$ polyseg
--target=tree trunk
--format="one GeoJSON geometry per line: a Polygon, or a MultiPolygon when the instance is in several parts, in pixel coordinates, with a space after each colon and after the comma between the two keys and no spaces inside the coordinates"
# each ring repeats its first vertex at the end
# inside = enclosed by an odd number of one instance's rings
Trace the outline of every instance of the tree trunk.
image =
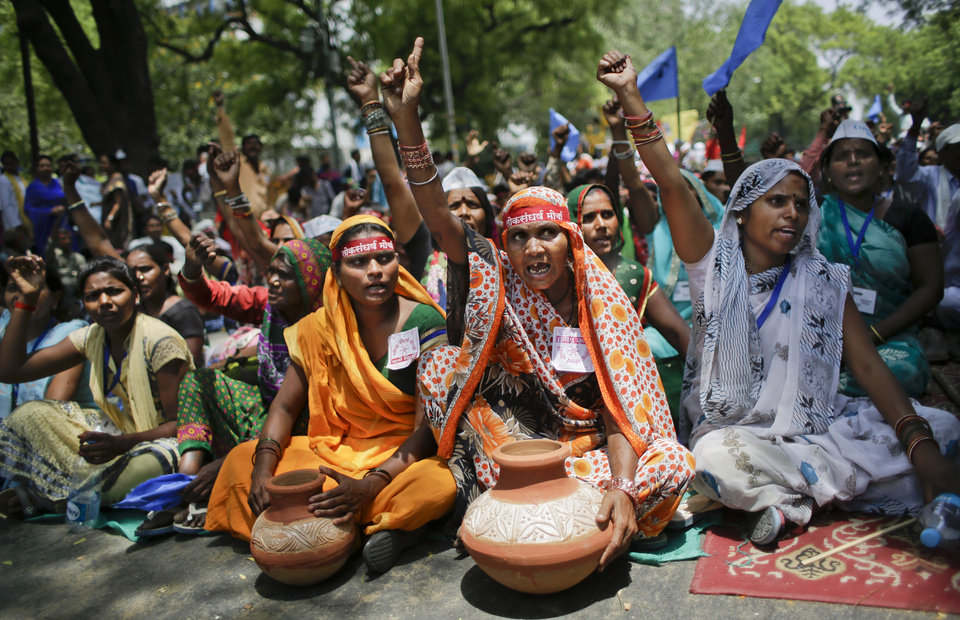
{"type": "Polygon", "coordinates": [[[133,0],[90,0],[101,43],[99,50],[93,47],[68,3],[61,0],[12,0],[20,32],[29,39],[37,56],[64,97],[87,144],[96,155],[123,150],[127,153],[130,171],[145,175],[152,160],[157,157],[159,145],[150,76],[148,71],[146,37],[133,0]],[[50,22],[51,17],[56,24],[56,29],[50,22]]]}

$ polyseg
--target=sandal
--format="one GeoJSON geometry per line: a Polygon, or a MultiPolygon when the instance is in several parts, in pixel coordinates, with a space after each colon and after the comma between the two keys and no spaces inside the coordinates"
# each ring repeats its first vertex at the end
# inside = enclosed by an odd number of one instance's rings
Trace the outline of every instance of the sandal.
{"type": "Polygon", "coordinates": [[[174,507],[161,510],[148,512],[146,518],[135,532],[136,536],[141,537],[151,537],[170,534],[174,531],[173,525],[175,516],[184,509],[181,507],[174,507]]]}
{"type": "Polygon", "coordinates": [[[371,535],[363,547],[362,556],[368,572],[381,573],[388,571],[396,562],[401,552],[421,542],[426,535],[426,525],[413,531],[391,530],[382,530],[371,535]]]}
{"type": "Polygon", "coordinates": [[[5,518],[15,518],[26,519],[37,515],[39,511],[30,494],[26,487],[19,485],[8,488],[0,493],[0,514],[5,518]]]}
{"type": "Polygon", "coordinates": [[[763,546],[770,545],[778,539],[786,527],[786,521],[781,511],[774,506],[769,506],[764,510],[755,514],[754,520],[750,529],[749,538],[754,545],[759,546],[763,546]]]}
{"type": "Polygon", "coordinates": [[[204,526],[190,525],[185,524],[196,516],[204,516],[204,523],[207,512],[207,505],[204,503],[190,503],[187,509],[187,512],[184,518],[180,520],[175,519],[171,529],[178,534],[197,535],[204,535],[213,534],[213,532],[206,530],[204,526]]]}

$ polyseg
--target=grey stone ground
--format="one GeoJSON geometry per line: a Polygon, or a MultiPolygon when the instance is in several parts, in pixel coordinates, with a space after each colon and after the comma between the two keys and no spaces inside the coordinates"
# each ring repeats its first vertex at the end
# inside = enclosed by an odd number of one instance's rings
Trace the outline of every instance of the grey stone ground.
{"type": "Polygon", "coordinates": [[[248,545],[224,535],[205,537],[170,536],[146,543],[133,543],[119,535],[99,530],[75,535],[62,522],[25,522],[0,520],[0,618],[158,618],[187,619],[308,617],[337,618],[485,618],[620,617],[647,620],[671,618],[833,618],[874,620],[945,617],[917,612],[757,598],[694,595],[687,593],[696,566],[694,561],[649,567],[619,559],[602,574],[597,573],[569,591],[549,596],[533,596],[514,593],[486,577],[469,557],[459,557],[447,543],[432,539],[402,555],[396,568],[371,580],[357,557],[327,582],[308,588],[291,588],[265,577],[250,557],[248,545]]]}

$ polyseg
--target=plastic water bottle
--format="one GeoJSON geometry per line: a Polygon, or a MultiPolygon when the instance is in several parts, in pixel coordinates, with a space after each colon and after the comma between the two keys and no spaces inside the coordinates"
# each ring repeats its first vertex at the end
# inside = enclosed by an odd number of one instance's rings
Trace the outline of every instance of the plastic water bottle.
{"type": "Polygon", "coordinates": [[[960,495],[949,493],[941,493],[931,503],[924,507],[917,519],[923,527],[920,537],[922,543],[926,546],[932,548],[956,549],[960,547],[960,495]]]}
{"type": "Polygon", "coordinates": [[[74,531],[80,531],[92,529],[96,524],[98,519],[101,500],[101,495],[99,484],[84,484],[90,472],[90,467],[83,458],[79,457],[74,469],[72,480],[72,487],[67,499],[66,516],[66,521],[74,531]]]}

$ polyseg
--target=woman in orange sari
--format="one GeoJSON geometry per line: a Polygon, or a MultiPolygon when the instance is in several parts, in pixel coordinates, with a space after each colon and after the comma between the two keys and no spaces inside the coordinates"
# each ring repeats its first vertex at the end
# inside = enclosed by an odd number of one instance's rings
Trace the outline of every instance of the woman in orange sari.
{"type": "Polygon", "coordinates": [[[362,554],[372,573],[388,570],[403,549],[419,541],[425,524],[446,514],[453,504],[456,485],[444,461],[435,455],[436,445],[423,415],[413,410],[418,360],[398,354],[404,342],[417,358],[446,342],[444,313],[397,260],[393,233],[376,217],[361,215],[348,218],[334,231],[330,245],[335,263],[325,276],[322,307],[285,331],[291,361],[280,389],[270,408],[259,441],[243,443],[229,453],[210,497],[206,529],[224,530],[248,541],[254,520],[270,503],[264,485],[272,476],[292,470],[318,467],[327,477],[323,492],[309,499],[309,509],[318,517],[333,518],[337,524],[357,520],[368,537],[362,554]],[[308,436],[290,436],[294,421],[308,403],[310,414],[308,436]]]}

